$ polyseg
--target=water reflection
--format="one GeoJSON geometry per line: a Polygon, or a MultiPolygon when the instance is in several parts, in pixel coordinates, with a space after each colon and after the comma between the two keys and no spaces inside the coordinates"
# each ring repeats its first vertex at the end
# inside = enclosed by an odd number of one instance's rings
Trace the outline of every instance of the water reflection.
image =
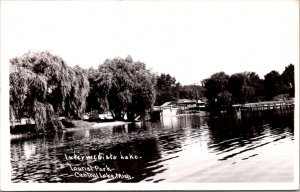
{"type": "MultiPolygon", "coordinates": [[[[293,120],[293,111],[270,111],[272,112],[243,113],[241,120],[237,120],[234,116],[226,115],[219,116],[203,117],[196,114],[178,116],[165,118],[160,122],[146,122],[94,129],[79,129],[45,136],[41,136],[27,140],[12,140],[11,145],[12,182],[138,182],[142,181],[151,182],[201,182],[244,181],[249,182],[254,180],[263,181],[291,181],[293,177],[293,166],[292,157],[294,127],[293,120]],[[131,179],[118,178],[76,177],[71,168],[76,166],[109,167],[117,173],[122,173],[130,175],[131,179]],[[89,160],[83,161],[66,159],[66,155],[74,157],[74,153],[84,156],[91,156],[100,154],[127,155],[136,155],[139,159],[129,160],[119,159],[113,160],[89,160]],[[271,171],[265,171],[266,163],[276,167],[276,173],[281,173],[280,177],[271,171]],[[249,172],[244,173],[245,169],[249,172]],[[218,175],[227,175],[223,177],[218,175]]],[[[96,174],[94,169],[90,174],[96,174]]]]}
{"type": "Polygon", "coordinates": [[[26,160],[30,159],[30,157],[34,155],[35,153],[36,155],[36,145],[30,142],[25,142],[23,146],[24,155],[26,160]]]}

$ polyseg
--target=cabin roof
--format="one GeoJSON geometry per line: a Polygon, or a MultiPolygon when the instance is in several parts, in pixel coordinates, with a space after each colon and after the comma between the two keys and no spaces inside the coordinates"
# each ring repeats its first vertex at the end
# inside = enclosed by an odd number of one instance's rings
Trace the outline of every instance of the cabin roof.
{"type": "MultiPolygon", "coordinates": [[[[196,104],[197,102],[197,100],[183,99],[177,99],[179,100],[166,102],[160,106],[163,107],[172,105],[176,105],[189,104],[196,104]]],[[[198,104],[203,104],[205,103],[201,100],[198,100],[198,104]]]]}
{"type": "Polygon", "coordinates": [[[198,100],[183,99],[178,99],[176,102],[176,104],[194,104],[199,103],[197,104],[203,103],[204,103],[204,102],[200,100],[196,101],[198,100]]]}
{"type": "Polygon", "coordinates": [[[165,103],[160,106],[162,107],[167,106],[172,104],[172,101],[168,102],[165,102],[165,103]]]}

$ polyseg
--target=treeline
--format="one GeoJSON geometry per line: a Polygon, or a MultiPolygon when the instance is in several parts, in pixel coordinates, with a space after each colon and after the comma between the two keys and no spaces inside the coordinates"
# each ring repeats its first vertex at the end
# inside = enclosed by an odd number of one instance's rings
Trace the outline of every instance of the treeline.
{"type": "Polygon", "coordinates": [[[47,51],[42,52],[29,52],[19,57],[14,58],[10,60],[10,117],[12,127],[16,121],[25,118],[35,120],[35,129],[37,132],[52,131],[62,128],[62,124],[58,117],[62,116],[75,119],[81,119],[86,112],[95,111],[99,113],[103,113],[110,112],[116,120],[123,120],[127,115],[127,119],[132,120],[139,116],[144,117],[146,113],[154,105],[160,105],[168,101],[173,101],[180,98],[208,100],[209,105],[218,109],[221,107],[227,107],[234,103],[242,103],[254,101],[257,98],[265,98],[270,100],[275,96],[281,94],[287,94],[292,97],[294,96],[294,67],[292,64],[286,67],[285,71],[281,74],[275,71],[273,71],[265,75],[265,79],[261,79],[253,72],[236,73],[230,76],[222,72],[214,74],[209,78],[202,81],[202,85],[193,85],[183,86],[173,77],[168,74],[157,75],[148,70],[145,64],[139,61],[134,61],[129,55],[126,59],[118,57],[106,60],[96,68],[84,69],[78,66],[72,67],[68,66],[61,57],[54,55],[47,51]]]}
{"type": "Polygon", "coordinates": [[[206,102],[213,110],[222,110],[219,108],[226,108],[236,103],[244,103],[275,99],[276,96],[286,99],[288,97],[294,97],[295,93],[294,70],[294,64],[287,65],[281,75],[276,71],[272,71],[265,75],[264,79],[260,79],[258,75],[254,72],[244,72],[228,75],[223,72],[219,72],[212,75],[208,78],[203,80],[200,85],[195,84],[183,86],[173,77],[168,74],[162,74],[157,77],[156,91],[157,93],[155,105],[160,105],[168,101],[173,101],[180,98],[191,99],[197,99],[206,100],[206,102]]]}
{"type": "Polygon", "coordinates": [[[166,102],[170,101],[174,101],[181,98],[188,99],[199,99],[203,100],[204,99],[205,89],[203,86],[197,84],[189,85],[181,85],[178,81],[177,83],[176,78],[171,76],[171,75],[162,73],[160,76],[157,76],[156,91],[156,100],[155,105],[161,105],[166,102]]]}
{"type": "Polygon", "coordinates": [[[156,76],[147,69],[145,64],[141,62],[134,62],[130,56],[124,59],[120,58],[108,59],[96,69],[83,69],[78,66],[72,67],[68,66],[61,57],[46,52],[29,52],[19,57],[10,60],[10,119],[12,127],[16,120],[21,120],[22,118],[33,119],[35,122],[35,130],[38,132],[52,131],[62,128],[62,124],[58,117],[63,116],[79,120],[87,111],[96,110],[100,113],[107,112],[111,112],[115,120],[122,120],[126,114],[129,121],[138,116],[144,116],[146,111],[151,108],[155,100],[155,94],[156,76]]]}
{"type": "Polygon", "coordinates": [[[209,105],[214,109],[218,110],[229,107],[235,103],[242,103],[255,102],[259,101],[268,100],[281,99],[286,99],[290,97],[294,97],[295,93],[294,70],[294,65],[291,64],[286,67],[282,74],[280,74],[276,71],[272,71],[268,73],[264,76],[264,79],[260,79],[258,75],[254,72],[250,72],[236,73],[230,76],[222,72],[217,73],[213,74],[210,78],[203,80],[202,83],[205,89],[205,96],[208,100],[209,105]]]}

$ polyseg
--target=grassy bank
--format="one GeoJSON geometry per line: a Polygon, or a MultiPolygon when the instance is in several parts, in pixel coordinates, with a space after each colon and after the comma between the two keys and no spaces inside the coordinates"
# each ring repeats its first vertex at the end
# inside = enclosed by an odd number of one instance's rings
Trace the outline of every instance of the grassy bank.
{"type": "MultiPolygon", "coordinates": [[[[80,120],[70,120],[72,121],[67,121],[67,125],[69,126],[64,126],[61,131],[72,131],[78,129],[95,129],[103,127],[108,127],[122,125],[130,123],[131,122],[121,121],[99,122],[91,122],[80,120]]],[[[34,132],[34,124],[22,124],[24,125],[19,125],[14,128],[11,128],[11,139],[20,139],[20,138],[24,139],[28,138],[28,139],[38,135],[42,135],[46,133],[38,133],[34,132]]],[[[66,124],[66,122],[62,123],[65,124],[66,124]]],[[[48,133],[51,134],[51,132],[48,133]]]]}
{"type": "Polygon", "coordinates": [[[118,121],[102,122],[89,122],[80,120],[72,121],[73,124],[74,122],[74,127],[66,128],[62,129],[66,131],[80,129],[91,129],[104,127],[108,127],[122,125],[130,123],[131,122],[122,121],[118,121]]]}

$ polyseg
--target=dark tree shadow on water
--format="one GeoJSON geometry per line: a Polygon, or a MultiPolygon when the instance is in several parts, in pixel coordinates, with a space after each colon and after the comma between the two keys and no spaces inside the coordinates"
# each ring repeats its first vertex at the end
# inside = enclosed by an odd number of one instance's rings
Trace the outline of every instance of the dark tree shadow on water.
{"type": "Polygon", "coordinates": [[[239,120],[235,115],[230,114],[222,115],[212,118],[208,118],[207,122],[210,130],[210,139],[209,144],[218,150],[221,151],[226,149],[232,147],[233,144],[243,146],[257,140],[261,137],[266,137],[266,131],[270,131],[270,134],[276,135],[280,135],[286,132],[289,134],[293,134],[294,126],[294,115],[293,110],[291,111],[270,110],[270,111],[243,112],[242,111],[242,116],[239,120]]]}

